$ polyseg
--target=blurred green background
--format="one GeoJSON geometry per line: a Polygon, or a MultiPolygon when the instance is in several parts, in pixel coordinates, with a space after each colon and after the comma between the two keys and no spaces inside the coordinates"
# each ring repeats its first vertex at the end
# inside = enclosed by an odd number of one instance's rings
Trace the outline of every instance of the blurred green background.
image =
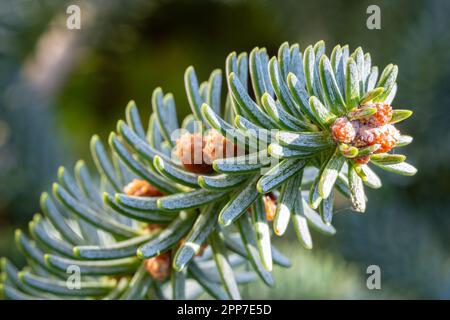
{"type": "Polygon", "coordinates": [[[13,242],[13,230],[18,227],[26,228],[27,222],[38,209],[39,194],[54,181],[58,165],[72,166],[78,158],[90,159],[88,144],[90,136],[97,133],[105,139],[123,113],[128,100],[135,99],[143,117],[149,116],[151,91],[158,86],[174,93],[180,118],[189,112],[183,84],[184,70],[192,64],[202,80],[215,68],[223,68],[226,55],[232,51],[249,51],[256,46],[265,46],[272,55],[283,41],[299,42],[301,49],[322,39],[326,41],[328,55],[335,45],[348,43],[354,50],[358,45],[372,54],[372,61],[381,68],[391,62],[399,65],[398,94],[393,107],[414,109],[414,116],[399,128],[414,137],[416,141],[405,149],[411,163],[419,169],[417,176],[406,178],[379,172],[385,182],[382,190],[368,191],[368,211],[363,215],[354,215],[344,210],[335,216],[336,235],[330,238],[315,234],[315,249],[305,251],[291,232],[278,243],[292,259],[292,269],[275,269],[276,286],[270,290],[261,284],[253,284],[243,289],[246,298],[287,299],[314,298],[330,299],[343,298],[427,298],[450,299],[450,34],[450,2],[437,0],[407,1],[316,0],[312,1],[257,1],[223,0],[201,1],[98,1],[2,0],[0,7],[0,253],[18,261],[13,242]],[[66,30],[66,8],[71,4],[81,5],[81,30],[66,30]],[[381,266],[382,290],[368,290],[366,268],[371,264],[381,266]],[[381,30],[368,30],[366,8],[375,3],[381,8],[381,30]]]}

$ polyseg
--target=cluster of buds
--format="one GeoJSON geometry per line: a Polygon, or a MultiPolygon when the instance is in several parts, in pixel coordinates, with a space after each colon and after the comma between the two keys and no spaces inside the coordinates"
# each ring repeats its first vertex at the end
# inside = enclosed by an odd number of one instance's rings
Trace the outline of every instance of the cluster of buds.
{"type": "Polygon", "coordinates": [[[236,156],[237,152],[237,146],[228,140],[215,129],[210,129],[205,136],[197,132],[193,134],[188,132],[182,135],[176,142],[175,155],[179,158],[183,165],[188,171],[196,173],[209,173],[213,171],[212,162],[217,159],[236,156]]]}
{"type": "MultiPolygon", "coordinates": [[[[360,149],[371,146],[376,147],[370,152],[377,153],[384,153],[388,152],[394,148],[400,137],[400,133],[393,125],[389,123],[392,119],[393,113],[392,107],[388,104],[382,103],[366,104],[357,110],[351,112],[348,116],[337,118],[331,127],[332,134],[335,141],[360,149]]],[[[357,156],[353,159],[356,163],[363,164],[367,163],[370,159],[369,155],[357,156]]]]}

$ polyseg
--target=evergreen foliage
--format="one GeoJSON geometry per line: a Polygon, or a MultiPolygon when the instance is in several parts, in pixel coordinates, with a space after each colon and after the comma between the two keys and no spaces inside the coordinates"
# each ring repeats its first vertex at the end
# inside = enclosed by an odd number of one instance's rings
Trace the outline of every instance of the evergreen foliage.
{"type": "Polygon", "coordinates": [[[29,236],[21,231],[16,231],[16,244],[29,263],[21,271],[7,259],[2,259],[1,292],[5,298],[14,299],[97,299],[194,298],[205,292],[217,299],[240,299],[239,284],[251,281],[257,276],[267,285],[273,285],[273,263],[288,268],[291,262],[271,244],[272,234],[283,236],[290,222],[303,246],[309,249],[313,246],[310,227],[331,236],[336,232],[332,225],[334,197],[336,191],[348,199],[357,213],[365,212],[367,198],[363,187],[380,188],[381,180],[368,165],[373,164],[385,170],[404,175],[413,175],[417,170],[405,162],[405,156],[388,152],[395,146],[400,147],[413,142],[411,137],[399,134],[393,125],[412,115],[408,110],[393,110],[390,106],[396,93],[397,66],[390,64],[381,72],[371,64],[371,56],[360,48],[351,53],[348,46],[335,46],[329,58],[325,53],[325,43],[321,41],[301,52],[298,45],[281,44],[277,56],[270,57],[264,48],[255,48],[249,53],[232,53],[226,58],[224,80],[221,70],[214,70],[208,80],[199,82],[193,67],[187,69],[185,75],[186,94],[192,111],[179,125],[173,96],[157,87],[152,96],[152,112],[146,130],[133,101],[126,107],[125,120],[118,120],[116,131],[109,134],[108,147],[95,135],[91,141],[91,152],[99,177],[92,175],[83,161],[77,163],[73,173],[61,167],[51,192],[41,195],[41,211],[29,224],[29,236]],[[205,167],[187,166],[179,155],[181,137],[173,140],[173,133],[180,129],[190,133],[193,141],[205,131],[214,132],[210,139],[225,137],[241,151],[224,158],[212,157],[213,173],[200,171],[205,167]],[[75,265],[81,273],[80,289],[70,289],[67,284],[68,270],[75,265]],[[146,194],[125,191],[132,181],[145,182],[146,194]],[[253,272],[242,271],[239,266],[249,263],[253,272]],[[272,222],[269,204],[275,205],[272,222]],[[169,271],[163,268],[165,260],[170,262],[169,271]],[[159,267],[150,271],[150,261],[159,267]],[[222,96],[222,80],[227,94],[222,96]]]}

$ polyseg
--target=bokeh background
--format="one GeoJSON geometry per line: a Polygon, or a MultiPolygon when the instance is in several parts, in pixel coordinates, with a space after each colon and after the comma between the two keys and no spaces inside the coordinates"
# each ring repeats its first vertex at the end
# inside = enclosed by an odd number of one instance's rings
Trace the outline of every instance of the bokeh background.
{"type": "Polygon", "coordinates": [[[427,298],[450,299],[450,18],[450,2],[437,0],[361,1],[357,0],[269,1],[214,0],[210,1],[120,1],[2,0],[0,4],[0,256],[6,255],[20,263],[14,247],[13,234],[16,227],[26,228],[28,221],[37,210],[40,192],[51,185],[59,165],[72,166],[79,158],[90,159],[88,144],[91,135],[97,133],[105,139],[123,113],[128,100],[135,99],[143,117],[149,116],[151,92],[157,85],[174,93],[180,118],[189,112],[183,84],[183,71],[192,63],[200,78],[206,78],[213,68],[223,68],[226,55],[232,51],[249,51],[255,46],[265,46],[272,55],[283,41],[299,42],[301,49],[321,39],[326,41],[328,54],[335,45],[348,43],[353,49],[359,46],[371,53],[373,62],[381,67],[391,62],[399,65],[398,93],[393,106],[415,110],[413,117],[400,127],[403,132],[414,136],[415,142],[404,149],[410,162],[420,170],[415,177],[406,178],[379,172],[385,182],[382,190],[368,191],[368,211],[363,215],[355,215],[344,209],[335,217],[336,235],[330,238],[315,234],[315,248],[311,251],[304,250],[291,233],[278,241],[284,252],[292,256],[293,268],[275,270],[276,285],[271,290],[258,283],[244,287],[244,296],[248,298],[283,299],[321,298],[328,299],[427,298]],[[82,30],[66,30],[66,10],[69,4],[81,5],[82,30]],[[382,277],[382,290],[368,290],[366,269],[370,264],[380,265],[382,277]],[[366,9],[371,3],[381,7],[381,30],[368,30],[366,9]]]}

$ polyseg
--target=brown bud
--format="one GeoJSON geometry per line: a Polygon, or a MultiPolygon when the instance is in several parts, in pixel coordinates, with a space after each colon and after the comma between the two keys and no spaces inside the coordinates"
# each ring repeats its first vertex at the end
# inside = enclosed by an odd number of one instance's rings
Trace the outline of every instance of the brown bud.
{"type": "Polygon", "coordinates": [[[354,125],[355,121],[351,121],[346,117],[339,117],[341,118],[337,118],[331,127],[331,131],[334,139],[338,142],[347,143],[351,143],[354,139],[356,135],[356,129],[354,125]]]}
{"type": "Polygon", "coordinates": [[[358,164],[366,164],[370,161],[370,157],[368,156],[363,156],[355,158],[354,157],[353,161],[358,164]]]}
{"type": "Polygon", "coordinates": [[[164,195],[157,189],[145,180],[133,179],[133,181],[129,183],[129,184],[125,186],[124,191],[127,195],[133,196],[146,197],[156,197],[164,195]]]}
{"type": "Polygon", "coordinates": [[[203,157],[206,163],[212,164],[214,160],[224,158],[230,157],[234,157],[237,153],[237,146],[231,142],[222,135],[215,129],[211,129],[204,137],[203,157]]]}
{"type": "Polygon", "coordinates": [[[155,257],[145,260],[145,265],[146,269],[153,279],[160,282],[164,281],[170,274],[171,256],[171,252],[165,252],[155,257]]]}
{"type": "Polygon", "coordinates": [[[269,193],[263,196],[263,197],[266,215],[266,219],[269,221],[273,221],[275,216],[277,204],[276,203],[276,198],[274,194],[273,193],[269,193]]]}
{"type": "Polygon", "coordinates": [[[367,107],[371,107],[377,109],[376,113],[362,120],[363,121],[367,124],[373,127],[377,127],[382,126],[388,124],[390,120],[391,121],[393,113],[393,109],[392,108],[389,104],[383,103],[373,103],[375,104],[371,104],[367,105],[367,107]]]}
{"type": "Polygon", "coordinates": [[[160,224],[148,224],[145,229],[149,232],[152,233],[160,230],[164,228],[164,226],[160,224]]]}
{"type": "Polygon", "coordinates": [[[374,153],[382,153],[389,152],[393,148],[394,148],[400,136],[399,132],[392,124],[387,124],[382,126],[376,127],[372,127],[365,125],[360,127],[356,138],[353,145],[360,148],[377,144],[381,146],[374,153]]]}
{"type": "Polygon", "coordinates": [[[228,140],[215,129],[210,129],[204,137],[198,133],[185,133],[176,141],[175,155],[179,158],[183,165],[188,171],[196,173],[209,173],[213,171],[212,164],[214,160],[234,156],[237,154],[237,146],[232,143],[228,140]]]}
{"type": "Polygon", "coordinates": [[[212,171],[212,165],[205,162],[203,155],[204,140],[201,134],[196,133],[194,134],[188,132],[182,135],[176,142],[175,154],[179,158],[183,165],[188,171],[196,173],[208,173],[212,171]]]}

